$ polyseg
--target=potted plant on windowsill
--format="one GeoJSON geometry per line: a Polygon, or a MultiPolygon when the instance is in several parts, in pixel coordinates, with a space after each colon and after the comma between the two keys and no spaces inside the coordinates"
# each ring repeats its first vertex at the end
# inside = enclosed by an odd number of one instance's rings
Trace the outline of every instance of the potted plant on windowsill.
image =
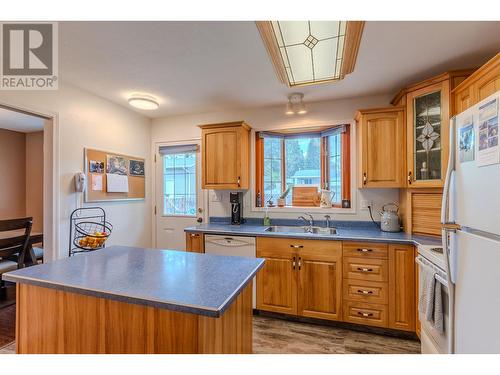
{"type": "Polygon", "coordinates": [[[279,198],[277,200],[277,206],[280,207],[284,207],[285,205],[286,198],[288,195],[292,187],[292,185],[289,185],[285,191],[283,191],[279,198]]]}

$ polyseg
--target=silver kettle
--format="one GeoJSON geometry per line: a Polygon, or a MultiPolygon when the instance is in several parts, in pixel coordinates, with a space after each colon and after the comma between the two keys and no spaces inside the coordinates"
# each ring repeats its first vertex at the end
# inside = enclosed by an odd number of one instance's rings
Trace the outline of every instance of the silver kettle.
{"type": "Polygon", "coordinates": [[[398,214],[399,206],[395,203],[388,203],[383,206],[380,212],[381,220],[381,230],[387,232],[398,232],[401,230],[399,218],[398,214]],[[392,206],[391,209],[387,207],[392,206]]]}

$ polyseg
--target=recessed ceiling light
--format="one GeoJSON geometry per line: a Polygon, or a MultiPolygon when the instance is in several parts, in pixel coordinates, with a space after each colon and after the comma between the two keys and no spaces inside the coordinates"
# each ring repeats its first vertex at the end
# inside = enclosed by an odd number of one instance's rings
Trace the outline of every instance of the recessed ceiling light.
{"type": "Polygon", "coordinates": [[[153,97],[149,95],[138,94],[134,94],[128,99],[128,103],[132,106],[139,109],[146,110],[155,110],[159,108],[159,104],[156,98],[153,97]]]}
{"type": "Polygon", "coordinates": [[[336,81],[342,79],[354,70],[357,55],[364,25],[364,21],[256,21],[257,26],[280,81],[290,87],[336,81]]]}

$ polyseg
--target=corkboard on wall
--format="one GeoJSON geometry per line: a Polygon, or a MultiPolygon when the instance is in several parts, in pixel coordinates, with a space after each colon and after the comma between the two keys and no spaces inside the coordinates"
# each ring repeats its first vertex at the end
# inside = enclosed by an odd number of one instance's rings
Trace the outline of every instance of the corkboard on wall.
{"type": "Polygon", "coordinates": [[[102,151],[91,149],[84,149],[86,183],[85,196],[85,202],[113,201],[120,200],[139,200],[145,198],[145,171],[143,168],[143,175],[135,175],[130,170],[130,160],[142,162],[145,167],[145,159],[113,152],[102,151]],[[128,193],[107,192],[107,163],[108,155],[121,157],[125,159],[127,170],[126,174],[128,178],[128,193]],[[92,181],[92,175],[102,175],[102,190],[93,190],[92,181]],[[96,172],[91,169],[91,162],[102,163],[103,167],[102,171],[96,172]]]}

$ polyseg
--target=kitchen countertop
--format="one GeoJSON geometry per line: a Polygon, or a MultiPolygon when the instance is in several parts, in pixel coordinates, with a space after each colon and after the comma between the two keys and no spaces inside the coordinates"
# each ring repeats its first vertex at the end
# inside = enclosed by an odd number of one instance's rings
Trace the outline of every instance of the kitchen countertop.
{"type": "Polygon", "coordinates": [[[2,275],[3,280],[29,284],[125,302],[214,317],[220,317],[238,295],[253,278],[264,263],[264,259],[244,257],[220,256],[168,250],[162,250],[120,246],[111,246],[104,249],[6,273],[2,275]]]}
{"type": "Polygon", "coordinates": [[[363,241],[393,243],[408,244],[428,246],[441,246],[441,239],[435,237],[409,234],[404,232],[399,232],[395,233],[385,232],[376,229],[362,228],[337,228],[337,235],[303,233],[271,232],[265,232],[266,226],[241,224],[243,225],[235,225],[215,223],[209,223],[185,228],[185,232],[195,232],[211,234],[275,237],[296,238],[330,240],[357,241],[363,241]]]}

